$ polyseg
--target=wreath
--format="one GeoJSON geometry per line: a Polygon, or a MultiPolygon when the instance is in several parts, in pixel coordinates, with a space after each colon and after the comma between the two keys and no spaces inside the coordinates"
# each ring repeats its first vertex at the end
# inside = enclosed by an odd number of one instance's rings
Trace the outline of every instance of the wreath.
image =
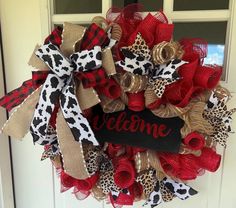
{"type": "Polygon", "coordinates": [[[37,45],[29,61],[29,65],[33,67],[32,78],[26,81],[19,87],[0,99],[0,105],[10,111],[14,108],[13,112],[2,128],[2,132],[14,138],[23,138],[28,131],[32,134],[33,142],[44,146],[44,150],[41,160],[49,158],[55,167],[60,177],[62,192],[72,188],[74,193],[78,199],[84,199],[91,194],[98,200],[107,199],[115,208],[124,205],[132,205],[134,201],[145,200],[144,205],[154,207],[161,203],[170,201],[176,197],[184,200],[196,194],[196,190],[186,184],[188,180],[194,180],[206,171],[215,172],[219,167],[222,156],[215,151],[217,143],[225,147],[228,135],[231,131],[232,114],[236,111],[236,107],[228,111],[226,103],[230,98],[230,92],[219,84],[222,72],[222,67],[214,65],[204,65],[204,59],[207,55],[207,42],[201,39],[185,38],[178,41],[173,40],[174,24],[169,24],[166,16],[161,12],[157,12],[154,16],[150,13],[143,17],[141,16],[142,6],[138,4],[132,4],[122,9],[112,8],[107,12],[106,18],[98,16],[92,19],[92,24],[86,27],[69,23],[64,23],[63,28],[57,27],[45,40],[42,46],[37,45]]]}

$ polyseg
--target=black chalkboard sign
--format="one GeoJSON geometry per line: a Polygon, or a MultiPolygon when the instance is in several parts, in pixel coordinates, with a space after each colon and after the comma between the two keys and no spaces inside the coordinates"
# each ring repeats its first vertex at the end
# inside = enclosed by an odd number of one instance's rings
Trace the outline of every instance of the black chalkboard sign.
{"type": "Polygon", "coordinates": [[[156,150],[162,152],[171,152],[176,153],[179,151],[181,140],[181,136],[180,129],[184,126],[184,121],[178,117],[170,118],[161,118],[154,115],[150,110],[146,109],[140,112],[136,112],[126,109],[124,111],[112,113],[104,113],[100,108],[96,108],[93,113],[93,115],[90,120],[90,124],[95,134],[97,140],[101,143],[106,142],[118,144],[122,144],[156,150]]]}

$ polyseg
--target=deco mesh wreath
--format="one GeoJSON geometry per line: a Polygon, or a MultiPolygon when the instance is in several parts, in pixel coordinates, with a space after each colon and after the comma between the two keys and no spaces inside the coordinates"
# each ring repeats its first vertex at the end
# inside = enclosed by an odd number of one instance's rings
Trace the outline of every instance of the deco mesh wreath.
{"type": "Polygon", "coordinates": [[[32,79],[25,81],[21,87],[9,93],[0,100],[0,105],[4,107],[9,111],[15,109],[2,129],[4,133],[16,138],[23,138],[28,131],[32,134],[34,142],[44,146],[42,160],[50,158],[59,174],[63,191],[73,188],[77,199],[83,199],[91,194],[98,200],[108,199],[115,208],[124,205],[130,205],[139,200],[147,200],[144,204],[154,207],[161,203],[170,201],[176,197],[184,200],[198,192],[185,183],[189,180],[193,180],[206,171],[215,172],[220,164],[221,156],[215,152],[217,143],[225,147],[232,120],[231,116],[236,109],[228,110],[226,104],[230,97],[229,91],[218,84],[222,73],[222,68],[214,65],[204,65],[204,58],[207,54],[207,43],[201,39],[183,39],[178,42],[172,39],[174,24],[169,24],[166,16],[160,11],[155,15],[149,14],[143,19],[140,12],[143,6],[134,3],[121,10],[113,8],[108,11],[106,19],[101,17],[95,17],[87,28],[69,23],[64,23],[63,30],[58,26],[46,39],[43,46],[37,46],[28,64],[36,69],[32,73],[32,79]]]}

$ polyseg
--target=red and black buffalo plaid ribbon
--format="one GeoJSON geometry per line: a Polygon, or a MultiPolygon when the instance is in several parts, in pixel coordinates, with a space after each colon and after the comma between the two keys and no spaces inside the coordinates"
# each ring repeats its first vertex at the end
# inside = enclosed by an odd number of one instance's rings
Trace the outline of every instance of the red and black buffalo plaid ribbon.
{"type": "MultiPolygon", "coordinates": [[[[33,71],[32,74],[32,79],[26,81],[18,88],[10,92],[6,95],[0,99],[0,106],[1,106],[7,109],[7,111],[11,111],[12,109],[20,104],[36,89],[41,85],[43,84],[48,74],[48,71],[33,71]]],[[[61,44],[62,38],[62,28],[57,26],[45,40],[45,44],[50,42],[58,46],[58,48],[61,44]]]]}
{"type": "MultiPolygon", "coordinates": [[[[101,28],[97,25],[93,23],[87,29],[85,33],[81,42],[81,50],[90,49],[91,49],[95,46],[100,46],[102,47],[108,44],[109,40],[109,39],[106,32],[101,28]]],[[[106,84],[108,80],[108,77],[106,73],[103,68],[102,68],[88,72],[78,73],[75,75],[81,80],[84,88],[88,88],[93,87],[100,85],[106,84]]]]}
{"type": "Polygon", "coordinates": [[[105,84],[108,82],[108,77],[105,71],[101,68],[100,69],[94,70],[90,72],[78,73],[76,75],[82,82],[84,88],[89,88],[105,84]]]}
{"type": "Polygon", "coordinates": [[[87,29],[85,33],[81,42],[81,50],[85,50],[86,49],[90,50],[91,49],[95,46],[103,46],[108,44],[109,40],[109,39],[106,32],[104,30],[94,23],[87,28],[87,29]]]}
{"type": "Polygon", "coordinates": [[[61,44],[62,40],[62,28],[58,26],[59,27],[56,27],[46,39],[45,38],[44,44],[48,44],[50,42],[53,44],[58,46],[58,48],[61,44]]]}
{"type": "Polygon", "coordinates": [[[15,107],[19,105],[36,89],[41,85],[43,84],[48,74],[48,71],[33,71],[32,74],[32,79],[26,81],[18,88],[10,92],[6,95],[0,99],[0,106],[1,106],[7,109],[7,111],[10,111],[15,107]]]}
{"type": "MultiPolygon", "coordinates": [[[[6,95],[0,99],[0,105],[10,111],[15,107],[22,103],[33,91],[43,84],[49,72],[47,71],[32,71],[32,79],[26,81],[18,88],[10,92],[6,95]]],[[[86,31],[81,44],[81,50],[87,49],[91,49],[95,46],[102,46],[106,45],[109,41],[107,34],[104,30],[95,24],[91,24],[86,31]]],[[[104,70],[101,68],[90,72],[78,73],[75,75],[82,81],[84,88],[94,87],[98,85],[102,85],[107,83],[108,77],[104,70]]],[[[46,38],[44,43],[46,44],[50,42],[55,45],[60,46],[62,39],[62,27],[58,27],[53,30],[51,34],[46,38]]]]}

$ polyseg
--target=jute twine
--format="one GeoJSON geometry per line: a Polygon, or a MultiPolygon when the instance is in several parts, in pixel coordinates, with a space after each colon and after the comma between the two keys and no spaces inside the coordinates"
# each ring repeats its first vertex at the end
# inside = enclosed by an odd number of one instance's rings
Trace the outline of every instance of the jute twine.
{"type": "Polygon", "coordinates": [[[198,103],[194,103],[191,108],[188,112],[180,116],[185,122],[184,126],[181,130],[181,134],[183,138],[189,134],[190,133],[194,131],[201,133],[205,135],[211,135],[213,131],[213,129],[211,125],[208,121],[204,119],[202,115],[206,104],[205,102],[196,102],[198,103]]]}
{"type": "Polygon", "coordinates": [[[107,32],[110,28],[111,30],[111,38],[117,41],[119,41],[122,35],[122,30],[120,26],[121,25],[119,25],[116,23],[111,23],[111,25],[110,23],[106,29],[107,32]]]}
{"type": "Polygon", "coordinates": [[[148,86],[146,90],[145,91],[144,95],[145,99],[145,106],[147,107],[152,103],[156,101],[158,99],[159,99],[155,92],[154,91],[151,87],[152,86],[148,86]]]}
{"type": "Polygon", "coordinates": [[[155,64],[162,64],[166,63],[172,59],[174,58],[178,58],[180,59],[183,55],[184,52],[181,47],[179,43],[177,42],[172,41],[168,42],[166,41],[164,41],[154,46],[152,50],[152,59],[155,64]]]}
{"type": "MultiPolygon", "coordinates": [[[[122,102],[126,105],[128,105],[128,97],[126,93],[122,87],[121,88],[121,94],[120,98],[122,102]]],[[[124,76],[120,73],[118,73],[112,76],[116,81],[118,83],[122,82],[121,81],[121,77],[124,76]]]]}
{"type": "Polygon", "coordinates": [[[169,118],[183,115],[185,113],[190,109],[190,106],[185,106],[187,107],[181,108],[177,107],[169,103],[165,104],[167,105],[162,105],[157,109],[151,110],[153,114],[154,114],[159,117],[165,118],[169,118]]]}
{"type": "Polygon", "coordinates": [[[123,88],[124,92],[135,93],[145,90],[147,86],[148,80],[149,79],[145,76],[143,76],[135,74],[128,72],[127,72],[123,74],[120,79],[120,86],[123,88]]]}
{"type": "Polygon", "coordinates": [[[125,109],[125,105],[122,101],[121,99],[116,99],[114,100],[107,97],[101,94],[100,96],[99,94],[99,97],[101,101],[100,105],[102,106],[104,113],[110,113],[124,110],[125,109]]]}

